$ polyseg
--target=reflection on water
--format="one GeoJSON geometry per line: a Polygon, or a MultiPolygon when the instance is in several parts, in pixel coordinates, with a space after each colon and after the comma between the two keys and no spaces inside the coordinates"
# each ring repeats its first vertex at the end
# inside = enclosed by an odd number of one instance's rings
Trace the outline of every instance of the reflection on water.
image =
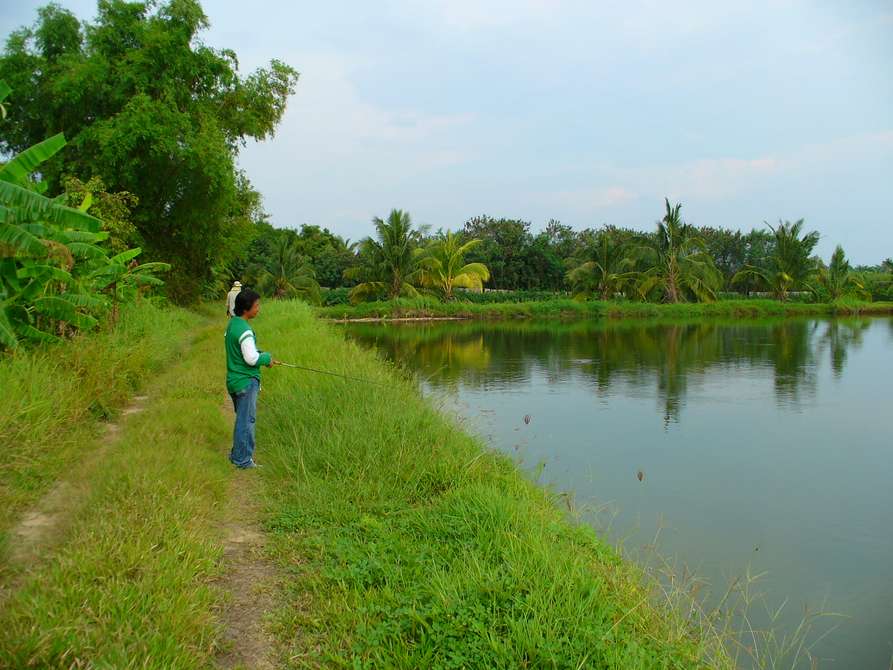
{"type": "Polygon", "coordinates": [[[843,374],[849,349],[858,348],[871,319],[824,322],[812,321],[724,324],[714,322],[686,323],[498,323],[431,323],[424,325],[404,325],[354,324],[347,329],[352,337],[380,348],[388,358],[420,373],[432,388],[458,389],[460,382],[464,387],[503,388],[525,383],[540,372],[554,385],[573,379],[590,385],[597,395],[608,396],[619,386],[631,394],[637,388],[654,386],[665,421],[679,421],[689,381],[710,372],[727,371],[730,375],[743,366],[772,369],[774,393],[778,403],[794,405],[815,393],[815,370],[817,357],[828,356],[836,377],[843,374]]]}
{"type": "Polygon", "coordinates": [[[662,548],[717,585],[748,570],[769,573],[763,585],[773,606],[790,597],[780,623],[794,628],[805,606],[846,613],[852,618],[813,649],[824,667],[889,669],[893,646],[893,443],[889,382],[893,366],[893,319],[717,322],[432,323],[408,326],[356,324],[347,327],[348,334],[417,374],[426,390],[449,402],[492,446],[511,454],[553,488],[573,492],[578,507],[615,507],[611,534],[643,545],[662,527],[662,548]]]}

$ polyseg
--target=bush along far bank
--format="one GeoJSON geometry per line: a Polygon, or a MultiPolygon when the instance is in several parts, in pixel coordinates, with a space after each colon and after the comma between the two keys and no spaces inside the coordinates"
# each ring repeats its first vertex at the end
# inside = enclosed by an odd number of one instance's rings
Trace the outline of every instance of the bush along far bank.
{"type": "Polygon", "coordinates": [[[272,629],[294,667],[442,667],[666,668],[731,667],[720,644],[705,632],[692,627],[680,614],[659,604],[648,580],[591,529],[569,523],[556,505],[554,495],[530,482],[507,457],[493,453],[439,412],[408,382],[390,372],[386,364],[314,317],[309,305],[268,302],[257,327],[265,345],[283,360],[371,380],[375,387],[295,370],[275,369],[265,374],[258,426],[258,457],[265,465],[263,499],[274,557],[293,574],[285,585],[287,605],[274,620],[272,629]]]}
{"type": "Polygon", "coordinates": [[[428,298],[361,303],[354,305],[342,304],[316,308],[316,314],[320,317],[339,321],[362,320],[425,319],[444,318],[494,320],[520,318],[605,318],[609,319],[726,317],[747,318],[797,316],[837,316],[842,315],[893,314],[893,302],[870,302],[848,299],[825,303],[785,302],[763,299],[722,300],[710,303],[686,303],[666,304],[604,301],[580,301],[567,298],[525,302],[481,303],[460,301],[444,302],[428,298]]]}

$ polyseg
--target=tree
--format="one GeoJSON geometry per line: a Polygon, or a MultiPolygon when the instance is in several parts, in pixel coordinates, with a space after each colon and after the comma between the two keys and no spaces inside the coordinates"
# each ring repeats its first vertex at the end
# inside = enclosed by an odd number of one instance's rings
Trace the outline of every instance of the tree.
{"type": "Polygon", "coordinates": [[[271,256],[262,264],[257,264],[247,271],[248,278],[261,292],[274,298],[298,297],[313,304],[321,303],[319,288],[313,269],[307,257],[302,255],[296,241],[282,236],[273,244],[271,256]]]}
{"type": "Polygon", "coordinates": [[[626,286],[634,275],[629,271],[634,261],[626,255],[626,246],[607,230],[603,230],[597,235],[593,245],[585,249],[582,262],[568,272],[567,278],[577,299],[586,299],[595,294],[600,300],[608,300],[612,298],[626,286]]]}
{"type": "Polygon", "coordinates": [[[98,175],[110,192],[129,192],[138,198],[132,220],[150,255],[170,260],[175,265],[169,288],[173,298],[192,299],[212,277],[212,268],[225,266],[249,240],[254,200],[249,182],[235,167],[238,150],[248,138],[261,140],[273,134],[297,80],[297,72],[277,60],[247,76],[240,76],[235,52],[203,45],[199,34],[210,25],[197,0],[143,1],[99,0],[96,23],[82,25],[71,12],[52,4],[39,10],[36,26],[13,31],[0,58],[0,77],[5,77],[17,92],[8,109],[11,120],[0,150],[13,154],[63,129],[71,139],[67,148],[41,167],[49,195],[61,194],[67,175],[85,182],[98,175]]]}
{"type": "Polygon", "coordinates": [[[464,288],[480,291],[490,275],[488,268],[481,263],[466,263],[465,258],[469,251],[481,244],[481,240],[475,239],[464,241],[461,233],[456,234],[448,231],[432,241],[419,257],[419,262],[422,269],[421,279],[424,286],[435,290],[446,300],[453,300],[455,288],[464,288]]]}
{"type": "Polygon", "coordinates": [[[344,271],[356,263],[355,251],[355,245],[324,228],[314,225],[306,225],[301,226],[296,238],[301,253],[308,257],[315,271],[317,278],[321,285],[329,287],[335,287],[341,285],[344,271]]]}
{"type": "Polygon", "coordinates": [[[664,302],[676,303],[689,299],[706,302],[715,300],[717,291],[721,284],[722,279],[707,251],[705,241],[697,235],[693,227],[682,222],[680,216],[681,204],[672,205],[665,198],[666,212],[664,217],[658,224],[655,239],[639,249],[639,256],[648,268],[639,274],[640,281],[638,289],[642,298],[654,293],[664,302]]]}
{"type": "Polygon", "coordinates": [[[494,288],[505,289],[531,288],[536,285],[531,280],[527,265],[528,251],[533,239],[529,231],[530,223],[525,221],[501,218],[497,219],[484,215],[467,220],[464,226],[463,233],[467,239],[479,239],[483,241],[468,254],[469,262],[479,262],[486,265],[491,274],[491,283],[494,288]]]}
{"type": "Polygon", "coordinates": [[[755,280],[759,286],[769,291],[779,300],[786,301],[791,291],[805,290],[815,292],[810,282],[817,272],[818,264],[812,253],[819,240],[819,232],[813,231],[800,235],[805,221],[801,219],[793,223],[785,221],[774,227],[766,223],[774,235],[774,246],[764,268],[748,265],[731,279],[735,284],[749,280],[755,280]]]}
{"type": "Polygon", "coordinates": [[[862,297],[870,297],[865,290],[863,282],[854,275],[841,245],[837,245],[828,266],[820,265],[818,272],[818,281],[828,292],[832,300],[838,300],[847,293],[854,293],[862,297]]]}
{"type": "Polygon", "coordinates": [[[386,220],[376,217],[372,219],[377,233],[375,238],[367,237],[359,243],[359,265],[345,271],[345,278],[360,282],[350,291],[350,298],[353,303],[373,298],[384,297],[392,299],[402,296],[417,297],[418,293],[415,287],[421,279],[418,250],[421,236],[420,231],[413,230],[409,213],[394,208],[386,220]]]}
{"type": "MultiPolygon", "coordinates": [[[[32,176],[50,159],[65,147],[65,137],[57,134],[15,156],[0,167],[0,347],[16,348],[21,340],[50,341],[79,329],[89,329],[97,325],[99,317],[111,310],[113,318],[118,302],[135,298],[142,287],[162,284],[155,274],[170,268],[164,263],[136,264],[141,248],[126,249],[110,257],[103,245],[110,237],[100,221],[88,213],[93,199],[89,193],[77,202],[77,208],[67,206],[65,198],[50,199],[41,193],[46,190],[45,182],[32,176]]],[[[10,92],[8,85],[0,79],[0,105],[10,92]]]]}

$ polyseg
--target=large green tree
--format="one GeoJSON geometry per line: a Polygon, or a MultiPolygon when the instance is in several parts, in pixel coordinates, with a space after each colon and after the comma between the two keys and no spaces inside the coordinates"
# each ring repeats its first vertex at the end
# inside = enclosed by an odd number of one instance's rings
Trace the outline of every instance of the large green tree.
{"type": "Polygon", "coordinates": [[[70,139],[67,147],[42,168],[49,195],[59,194],[68,175],[85,182],[94,176],[101,177],[108,192],[125,191],[137,197],[132,219],[150,255],[172,261],[175,270],[169,281],[173,297],[187,299],[196,296],[214,267],[227,262],[250,238],[250,223],[256,210],[252,187],[236,167],[237,152],[247,139],[262,139],[272,136],[297,81],[297,72],[277,60],[247,76],[240,75],[234,51],[209,47],[201,41],[201,32],[210,24],[197,0],[143,1],[99,0],[95,23],[82,23],[70,12],[53,3],[40,9],[34,26],[13,31],[0,58],[0,74],[15,91],[8,101],[9,120],[0,147],[6,153],[15,153],[60,131],[70,139]]]}

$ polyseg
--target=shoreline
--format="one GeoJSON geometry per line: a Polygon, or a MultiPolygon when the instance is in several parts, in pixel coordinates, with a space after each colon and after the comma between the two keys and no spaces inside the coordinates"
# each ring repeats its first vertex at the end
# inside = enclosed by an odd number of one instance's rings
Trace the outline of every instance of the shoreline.
{"type": "Polygon", "coordinates": [[[757,300],[734,300],[705,303],[654,304],[648,303],[583,302],[562,300],[516,303],[442,303],[404,300],[343,305],[315,308],[315,314],[320,318],[331,323],[402,323],[448,321],[490,321],[540,319],[571,320],[585,319],[630,320],[664,318],[730,318],[753,319],[770,317],[835,316],[862,316],[893,315],[893,302],[880,302],[842,301],[835,303],[787,303],[761,299],[757,300]]]}

